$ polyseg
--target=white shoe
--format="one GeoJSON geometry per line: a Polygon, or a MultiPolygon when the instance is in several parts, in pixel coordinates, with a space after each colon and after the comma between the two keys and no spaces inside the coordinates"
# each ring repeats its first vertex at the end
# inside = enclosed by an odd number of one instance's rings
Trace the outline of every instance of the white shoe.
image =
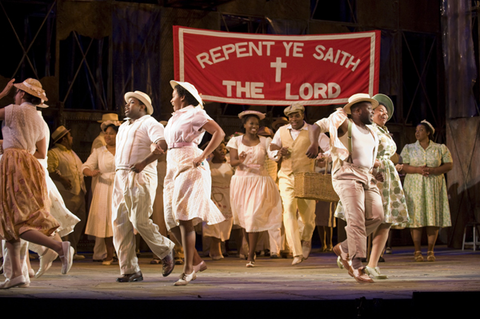
{"type": "Polygon", "coordinates": [[[0,284],[0,289],[8,289],[10,288],[23,286],[26,284],[26,280],[24,276],[22,275],[21,275],[9,280],[11,279],[6,279],[6,281],[2,284],[0,284]]]}
{"type": "Polygon", "coordinates": [[[67,274],[71,268],[71,267],[73,263],[73,257],[75,253],[73,246],[72,248],[69,241],[65,241],[63,243],[62,241],[63,256],[60,256],[62,263],[61,273],[63,274],[67,274]]]}
{"type": "Polygon", "coordinates": [[[192,271],[192,273],[187,275],[188,274],[183,273],[181,274],[180,278],[176,283],[175,281],[174,286],[185,286],[191,281],[196,279],[196,275],[195,271],[192,271]]]}
{"type": "Polygon", "coordinates": [[[301,254],[300,256],[295,256],[293,260],[292,265],[296,265],[300,263],[304,260],[304,258],[301,254]]]}
{"type": "Polygon", "coordinates": [[[368,274],[371,278],[376,279],[388,279],[388,277],[386,275],[382,274],[381,273],[379,268],[377,267],[373,268],[366,266],[365,269],[366,274],[368,274]]]}
{"type": "Polygon", "coordinates": [[[54,251],[50,249],[47,249],[45,253],[41,256],[39,256],[40,264],[40,266],[36,274],[35,273],[35,278],[39,278],[40,277],[51,267],[53,262],[58,256],[58,254],[54,251]]]}

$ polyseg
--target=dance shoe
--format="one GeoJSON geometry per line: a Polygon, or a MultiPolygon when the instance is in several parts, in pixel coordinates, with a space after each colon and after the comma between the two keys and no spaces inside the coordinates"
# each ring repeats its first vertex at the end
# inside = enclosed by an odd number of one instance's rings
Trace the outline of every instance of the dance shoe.
{"type": "Polygon", "coordinates": [[[357,282],[362,283],[372,283],[374,282],[366,273],[363,267],[358,269],[353,269],[353,276],[357,282]]]}
{"type": "Polygon", "coordinates": [[[421,251],[415,251],[414,256],[415,263],[416,262],[422,262],[424,261],[424,257],[422,255],[421,251]]]}
{"type": "Polygon", "coordinates": [[[278,253],[277,253],[270,253],[270,258],[275,259],[281,258],[280,257],[278,253]]]}
{"type": "Polygon", "coordinates": [[[63,254],[63,256],[60,256],[62,263],[61,273],[63,274],[67,274],[71,268],[73,263],[73,257],[75,253],[74,250],[69,241],[64,241],[60,244],[62,244],[63,254]]]}
{"type": "Polygon", "coordinates": [[[197,265],[194,265],[193,268],[195,273],[202,272],[206,270],[207,268],[207,267],[206,263],[202,260],[202,262],[197,265]]]}
{"type": "MultiPolygon", "coordinates": [[[[343,252],[342,248],[341,248],[340,244],[338,244],[333,248],[333,252],[338,256],[337,261],[337,266],[339,263],[343,266],[343,269],[345,269],[348,271],[349,275],[353,277],[353,270],[349,262],[349,257],[347,253],[343,252]]],[[[340,266],[340,265],[338,266],[341,268],[340,266]]]]}
{"type": "Polygon", "coordinates": [[[428,251],[427,254],[427,261],[430,262],[434,262],[436,259],[434,255],[434,252],[432,251],[428,251]]]}
{"type": "Polygon", "coordinates": [[[35,273],[35,278],[39,278],[40,277],[51,267],[53,262],[58,256],[58,254],[54,251],[50,249],[47,249],[43,255],[39,256],[40,266],[36,274],[35,273]]]}
{"type": "Polygon", "coordinates": [[[209,254],[209,256],[212,260],[217,261],[224,259],[224,256],[221,254],[217,256],[209,254]]]}
{"type": "Polygon", "coordinates": [[[248,261],[246,265],[247,268],[253,268],[255,263],[255,261],[248,261]]]}
{"type": "Polygon", "coordinates": [[[15,287],[19,287],[24,285],[26,284],[26,280],[24,276],[22,275],[21,275],[9,280],[11,279],[6,279],[6,281],[4,283],[0,284],[0,289],[7,289],[15,287]]]}
{"type": "Polygon", "coordinates": [[[143,281],[143,276],[141,272],[142,271],[139,271],[132,274],[124,274],[123,277],[120,277],[115,281],[120,282],[136,282],[143,281]]]}
{"type": "Polygon", "coordinates": [[[180,278],[176,283],[175,281],[174,286],[185,286],[191,281],[196,279],[196,275],[195,271],[192,271],[192,273],[187,275],[188,274],[183,273],[181,274],[180,278]]]}
{"type": "Polygon", "coordinates": [[[381,273],[379,268],[377,267],[373,268],[367,266],[364,268],[365,272],[372,278],[375,279],[388,279],[388,277],[386,275],[382,274],[381,273]]]}
{"type": "Polygon", "coordinates": [[[295,256],[292,262],[292,265],[296,265],[299,264],[305,260],[305,258],[301,255],[299,256],[295,256]]]}
{"type": "Polygon", "coordinates": [[[102,265],[106,265],[107,266],[111,265],[114,261],[113,257],[111,260],[106,260],[102,261],[102,265]]]}
{"type": "Polygon", "coordinates": [[[167,277],[173,270],[175,266],[175,264],[173,256],[173,250],[171,250],[168,255],[163,258],[162,261],[162,275],[165,277],[167,277]]]}
{"type": "Polygon", "coordinates": [[[302,244],[302,249],[303,257],[305,260],[308,259],[309,255],[311,251],[311,241],[303,241],[302,244]]]}

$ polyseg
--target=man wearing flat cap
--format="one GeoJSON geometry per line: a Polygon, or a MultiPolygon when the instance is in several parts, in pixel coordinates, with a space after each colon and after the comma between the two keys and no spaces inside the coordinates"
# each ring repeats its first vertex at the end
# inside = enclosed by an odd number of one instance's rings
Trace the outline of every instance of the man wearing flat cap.
{"type": "MultiPolygon", "coordinates": [[[[300,199],[294,197],[294,174],[304,172],[314,172],[314,167],[315,159],[311,159],[306,156],[307,149],[310,145],[309,132],[310,125],[304,121],[304,107],[299,103],[294,103],[285,109],[284,114],[288,117],[289,124],[281,127],[277,130],[270,145],[270,151],[277,151],[277,155],[273,158],[280,163],[280,169],[278,172],[278,182],[284,210],[283,215],[283,219],[287,241],[292,251],[294,258],[292,265],[298,264],[308,257],[311,249],[311,240],[315,227],[315,200],[300,199]],[[299,230],[297,210],[304,224],[304,228],[301,234],[299,230]]],[[[325,134],[317,136],[318,144],[324,151],[328,146],[328,139],[325,134]]]]}
{"type": "Polygon", "coordinates": [[[152,117],[153,109],[150,97],[142,91],[127,92],[124,97],[126,102],[125,109],[125,115],[128,119],[120,126],[116,140],[116,152],[115,156],[116,170],[112,200],[114,245],[118,255],[120,270],[122,277],[117,278],[117,282],[134,282],[143,280],[136,253],[134,230],[138,232],[145,241],[153,253],[161,259],[163,266],[162,274],[167,277],[175,267],[172,252],[175,244],[164,236],[160,234],[158,226],[154,224],[151,218],[158,180],[157,175],[157,161],[166,148],[163,125],[152,117]],[[157,147],[152,153],[151,148],[152,143],[156,143],[157,147]]]}
{"type": "Polygon", "coordinates": [[[312,144],[309,148],[307,153],[310,158],[317,157],[318,150],[317,137],[320,132],[329,132],[330,136],[331,155],[333,160],[332,177],[333,186],[338,195],[343,206],[347,225],[345,229],[347,236],[346,240],[336,245],[333,250],[338,257],[338,260],[348,272],[353,277],[360,283],[373,281],[365,272],[361,259],[366,257],[366,240],[368,235],[374,232],[383,221],[384,217],[382,198],[376,185],[376,179],[383,181],[381,176],[374,176],[373,170],[378,146],[378,138],[375,132],[370,128],[373,118],[373,110],[379,103],[367,94],[359,93],[351,96],[344,107],[338,109],[327,118],[321,119],[314,124],[310,133],[312,144]],[[346,116],[351,115],[351,120],[346,116]]]}
{"type": "Polygon", "coordinates": [[[67,235],[68,240],[71,242],[71,246],[75,249],[75,259],[83,259],[85,256],[77,254],[77,245],[83,233],[86,222],[86,208],[85,197],[86,189],[84,181],[84,176],[81,168],[83,163],[78,156],[73,150],[73,138],[69,130],[63,126],[59,126],[52,134],[52,140],[54,147],[48,151],[48,171],[50,176],[63,198],[66,206],[70,211],[81,220],[76,225],[73,232],[67,235]]]}

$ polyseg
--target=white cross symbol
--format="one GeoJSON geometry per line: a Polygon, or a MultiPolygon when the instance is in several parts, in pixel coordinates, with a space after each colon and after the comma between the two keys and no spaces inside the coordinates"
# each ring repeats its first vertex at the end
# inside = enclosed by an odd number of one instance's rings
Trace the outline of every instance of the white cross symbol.
{"type": "Polygon", "coordinates": [[[281,82],[281,69],[287,67],[287,63],[282,63],[282,61],[281,57],[277,57],[276,60],[276,62],[271,62],[270,66],[272,67],[270,68],[274,68],[276,69],[275,76],[275,82],[281,82]]]}

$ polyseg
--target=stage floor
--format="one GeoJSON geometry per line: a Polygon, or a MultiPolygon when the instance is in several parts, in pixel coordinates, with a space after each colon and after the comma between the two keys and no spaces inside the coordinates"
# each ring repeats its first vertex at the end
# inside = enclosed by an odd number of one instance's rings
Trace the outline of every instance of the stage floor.
{"type": "MultiPolygon", "coordinates": [[[[239,300],[243,306],[248,301],[263,301],[262,307],[270,305],[277,308],[295,301],[310,308],[313,300],[318,304],[342,305],[347,301],[354,301],[358,311],[358,304],[364,302],[369,307],[381,300],[385,306],[390,301],[401,307],[411,307],[416,295],[418,301],[436,295],[437,303],[424,305],[428,307],[447,306],[441,304],[443,299],[452,301],[451,296],[458,296],[465,303],[475,295],[477,302],[473,305],[478,309],[480,285],[480,252],[454,250],[439,246],[436,252],[437,262],[413,262],[413,247],[394,248],[392,254],[385,255],[386,262],[379,265],[383,273],[389,276],[387,280],[378,280],[372,284],[359,284],[344,271],[336,266],[336,256],[332,253],[322,253],[314,250],[307,260],[296,266],[291,266],[292,259],[271,259],[267,257],[258,257],[254,268],[245,268],[245,261],[234,257],[227,257],[220,261],[205,260],[209,268],[198,275],[197,279],[184,287],[172,286],[182,271],[182,266],[177,266],[169,277],[161,277],[161,265],[149,265],[151,258],[147,253],[139,259],[144,281],[136,283],[119,283],[115,281],[119,274],[119,264],[105,266],[98,262],[92,262],[91,258],[75,262],[69,274],[60,275],[60,261],[55,261],[51,269],[39,279],[33,279],[29,288],[16,288],[0,291],[0,301],[3,305],[7,301],[23,302],[56,299],[72,304],[87,300],[99,302],[125,301],[173,301],[204,301],[206,306],[209,301],[230,301],[229,305],[234,305],[239,300]]],[[[237,306],[232,306],[233,315],[242,313],[236,311],[237,306]]],[[[37,270],[38,262],[32,261],[32,266],[37,270]]],[[[403,309],[390,309],[400,314],[403,309]]],[[[181,302],[182,305],[197,304],[181,302]]],[[[272,315],[278,310],[272,309],[272,315]]]]}

